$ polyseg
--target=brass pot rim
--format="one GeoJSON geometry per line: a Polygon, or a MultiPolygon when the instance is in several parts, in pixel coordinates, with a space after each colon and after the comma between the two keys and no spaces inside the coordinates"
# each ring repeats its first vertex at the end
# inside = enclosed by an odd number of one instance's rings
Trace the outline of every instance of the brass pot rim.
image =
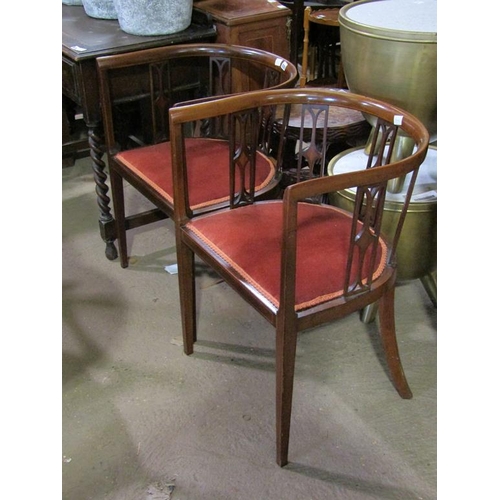
{"type": "Polygon", "coordinates": [[[348,12],[352,9],[357,7],[362,4],[371,3],[386,0],[360,0],[346,5],[340,9],[338,16],[341,32],[343,28],[363,36],[379,39],[392,40],[400,42],[423,43],[437,44],[437,32],[427,32],[421,31],[401,30],[386,28],[366,24],[353,20],[348,17],[348,12]]]}
{"type": "MultiPolygon", "coordinates": [[[[437,204],[437,197],[431,200],[425,199],[417,200],[411,199],[408,208],[408,213],[415,213],[428,212],[437,208],[437,204]]],[[[333,175],[334,165],[343,157],[350,153],[364,149],[364,146],[357,146],[343,151],[332,158],[327,165],[327,175],[333,175]]],[[[404,203],[399,200],[394,200],[386,199],[384,206],[384,210],[391,212],[400,212],[404,203]]],[[[344,189],[346,190],[338,191],[336,194],[350,201],[354,201],[355,193],[352,189],[344,189]]],[[[429,145],[428,149],[437,151],[437,147],[434,145],[429,145]]]]}

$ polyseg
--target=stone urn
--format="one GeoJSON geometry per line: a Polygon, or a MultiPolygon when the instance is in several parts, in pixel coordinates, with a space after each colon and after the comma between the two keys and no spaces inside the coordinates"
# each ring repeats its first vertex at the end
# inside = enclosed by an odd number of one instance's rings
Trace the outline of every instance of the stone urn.
{"type": "Polygon", "coordinates": [[[91,17],[95,18],[104,19],[117,19],[117,13],[115,8],[115,4],[114,0],[82,0],[83,6],[86,14],[91,17]]]}
{"type": "Polygon", "coordinates": [[[193,0],[114,0],[121,29],[129,34],[150,36],[170,34],[182,31],[188,27],[191,23],[193,4],[193,0]]]}

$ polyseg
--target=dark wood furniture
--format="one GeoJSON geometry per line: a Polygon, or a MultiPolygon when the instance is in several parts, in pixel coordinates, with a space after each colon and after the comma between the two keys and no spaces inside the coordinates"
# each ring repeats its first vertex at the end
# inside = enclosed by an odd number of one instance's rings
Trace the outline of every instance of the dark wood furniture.
{"type": "MultiPolygon", "coordinates": [[[[297,331],[309,329],[360,310],[372,303],[380,300],[380,332],[385,359],[394,385],[402,399],[412,397],[399,356],[395,330],[394,303],[396,272],[395,251],[419,166],[426,157],[429,135],[422,122],[400,109],[372,99],[334,90],[298,88],[286,90],[264,91],[223,98],[219,101],[171,108],[170,119],[173,159],[176,237],[184,349],[186,354],[192,354],[197,336],[197,321],[195,281],[195,256],[203,261],[276,328],[276,437],[277,461],[280,466],[287,465],[297,331]],[[257,201],[240,196],[242,189],[235,185],[230,207],[199,216],[191,210],[186,179],[191,166],[186,155],[186,125],[194,120],[222,118],[221,114],[230,116],[231,171],[239,172],[242,167],[239,157],[255,158],[256,145],[250,127],[243,126],[252,114],[268,109],[284,117],[280,145],[286,134],[287,108],[291,105],[309,110],[315,115],[325,112],[326,107],[343,107],[363,111],[378,118],[373,149],[356,171],[304,181],[286,187],[283,200],[257,201]],[[387,183],[403,174],[412,178],[407,198],[392,241],[385,238],[380,232],[387,183]],[[321,202],[322,195],[356,187],[356,203],[352,213],[321,202]],[[401,128],[415,143],[414,154],[394,163],[390,161],[397,131],[401,128]]],[[[309,144],[299,143],[298,161],[305,159],[310,163],[324,159],[325,132],[314,127],[309,144]]],[[[243,191],[251,193],[253,188],[250,182],[243,191]]],[[[252,161],[245,167],[251,170],[252,161]]]]}
{"type": "MultiPolygon", "coordinates": [[[[99,212],[99,225],[102,237],[106,244],[105,252],[108,259],[116,259],[117,251],[113,242],[115,238],[115,226],[110,207],[110,200],[108,196],[107,176],[105,172],[104,151],[101,128],[100,99],[96,63],[96,57],[142,50],[149,48],[195,42],[210,42],[215,40],[216,30],[209,15],[194,8],[192,23],[186,30],[175,34],[162,36],[138,36],[127,34],[121,30],[117,20],[104,20],[92,18],[85,14],[83,7],[62,5],[62,79],[63,113],[73,114],[72,109],[79,108],[88,131],[88,140],[93,166],[99,212]]],[[[66,149],[70,148],[70,153],[74,154],[75,144],[69,144],[66,149]]],[[[63,143],[63,155],[66,147],[63,143]]]]}
{"type": "MultiPolygon", "coordinates": [[[[121,266],[128,267],[126,231],[168,216],[173,217],[174,205],[168,115],[169,109],[180,102],[214,100],[219,96],[252,90],[284,88],[294,86],[298,77],[297,69],[291,63],[268,52],[246,47],[212,43],[208,44],[183,44],[97,58],[107,153],[121,266]],[[150,200],[157,209],[139,214],[125,214],[123,183],[124,179],[150,200]],[[115,83],[121,81],[135,81],[127,88],[115,83]],[[144,75],[143,79],[132,78],[136,74],[144,75]],[[133,120],[127,120],[126,116],[133,116],[133,120]]],[[[193,210],[204,212],[228,204],[229,196],[227,122],[201,121],[191,127],[188,155],[193,168],[189,175],[193,210]]],[[[274,162],[261,154],[256,166],[257,190],[259,195],[269,195],[278,188],[280,178],[274,162]]],[[[254,133],[270,131],[261,135],[260,147],[267,149],[272,126],[267,128],[262,116],[256,118],[254,133]]]]}
{"type": "Polygon", "coordinates": [[[222,2],[218,0],[198,0],[193,4],[199,9],[211,15],[215,22],[217,29],[217,42],[256,48],[274,53],[286,59],[290,59],[289,30],[288,25],[291,18],[291,10],[278,2],[269,2],[265,0],[226,0],[222,2]]]}
{"type": "Polygon", "coordinates": [[[339,16],[339,8],[320,9],[314,10],[309,6],[304,10],[304,33],[302,63],[302,73],[300,79],[300,86],[305,86],[308,81],[315,80],[317,86],[323,86],[341,88],[347,88],[343,71],[342,63],[338,49],[340,45],[339,16]],[[322,34],[314,43],[310,43],[312,35],[310,26],[313,23],[327,28],[322,34]],[[339,60],[337,64],[337,57],[339,60]]]}
{"type": "Polygon", "coordinates": [[[290,59],[294,65],[298,65],[300,61],[300,54],[302,49],[304,8],[308,6],[313,8],[340,7],[350,2],[347,0],[319,0],[315,1],[305,0],[279,0],[280,3],[290,8],[292,12],[292,16],[290,26],[290,59]]]}

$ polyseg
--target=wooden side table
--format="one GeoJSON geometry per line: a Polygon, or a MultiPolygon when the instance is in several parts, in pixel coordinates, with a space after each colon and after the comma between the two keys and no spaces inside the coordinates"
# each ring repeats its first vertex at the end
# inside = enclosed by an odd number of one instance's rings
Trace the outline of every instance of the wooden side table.
{"type": "Polygon", "coordinates": [[[218,0],[195,0],[194,7],[211,15],[216,25],[217,31],[217,42],[251,47],[271,52],[288,60],[290,59],[289,25],[291,21],[291,10],[277,1],[271,0],[226,0],[222,2],[218,0]]]}

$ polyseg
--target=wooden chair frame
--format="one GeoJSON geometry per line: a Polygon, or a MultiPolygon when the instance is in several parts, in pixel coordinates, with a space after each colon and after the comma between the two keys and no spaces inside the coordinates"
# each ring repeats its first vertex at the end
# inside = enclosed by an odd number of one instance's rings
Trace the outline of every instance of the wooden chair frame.
{"type": "MultiPolygon", "coordinates": [[[[170,110],[170,120],[175,186],[175,216],[182,324],[185,354],[192,354],[197,337],[194,256],[198,256],[221,276],[223,280],[269,321],[276,328],[276,431],[277,463],[282,466],[287,463],[297,334],[300,330],[308,329],[361,310],[370,304],[379,301],[381,339],[393,383],[402,398],[412,397],[400,360],[396,338],[394,312],[394,292],[396,276],[395,251],[419,167],[426,155],[429,139],[428,132],[419,120],[399,108],[364,96],[324,89],[291,89],[255,92],[207,103],[177,107],[170,110]],[[286,188],[283,201],[255,202],[247,198],[240,204],[237,200],[228,208],[199,217],[190,209],[184,141],[184,126],[191,121],[227,114],[235,124],[263,107],[281,106],[339,106],[358,110],[378,118],[377,133],[381,139],[374,142],[366,166],[355,172],[324,177],[297,183],[286,188]],[[352,226],[344,285],[340,295],[300,309],[296,306],[297,246],[297,214],[304,201],[311,202],[324,194],[346,189],[356,186],[358,194],[351,222],[352,226]],[[198,222],[213,221],[216,228],[232,214],[246,209],[247,218],[254,206],[275,203],[282,207],[281,270],[279,300],[270,300],[228,256],[224,256],[196,230],[198,222]],[[375,248],[383,238],[380,232],[387,183],[392,179],[408,174],[412,176],[406,204],[402,209],[398,228],[392,242],[388,242],[387,262],[381,274],[375,277],[370,248],[375,248]],[[391,162],[391,148],[398,133],[405,133],[415,141],[415,150],[411,156],[396,162],[391,162]],[[369,268],[366,278],[352,272],[355,253],[369,268]]],[[[245,158],[251,158],[254,150],[251,137],[245,127],[233,128],[230,133],[238,137],[233,141],[234,169],[238,151],[245,151],[245,158]]],[[[286,136],[286,119],[282,132],[286,136]]],[[[245,237],[252,232],[246,230],[245,237]]]]}
{"type": "MultiPolygon", "coordinates": [[[[97,58],[103,120],[120,260],[123,268],[128,266],[126,231],[173,215],[174,208],[172,200],[158,194],[149,181],[117,157],[123,151],[169,141],[168,109],[180,103],[188,101],[199,102],[227,95],[266,88],[279,89],[293,86],[298,78],[297,68],[287,60],[262,50],[225,44],[187,44],[163,47],[116,55],[97,58]],[[124,179],[154,204],[155,208],[139,214],[125,215],[125,205],[123,185],[124,179]],[[114,81],[130,81],[130,89],[121,84],[119,93],[115,91],[114,81]],[[129,118],[126,111],[131,107],[141,110],[133,118],[129,118]],[[123,113],[117,113],[120,108],[126,109],[123,113]]],[[[190,132],[191,136],[225,138],[224,123],[210,120],[205,122],[199,122],[190,132]]],[[[279,178],[268,187],[276,186],[279,178]]]]}

